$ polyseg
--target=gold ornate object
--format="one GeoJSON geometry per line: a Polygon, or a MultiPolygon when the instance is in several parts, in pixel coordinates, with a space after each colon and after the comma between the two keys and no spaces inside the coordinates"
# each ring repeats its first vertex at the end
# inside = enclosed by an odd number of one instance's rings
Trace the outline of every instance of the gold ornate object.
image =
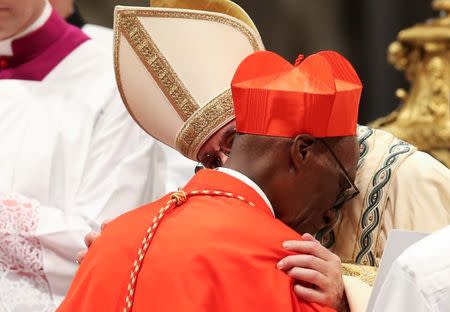
{"type": "Polygon", "coordinates": [[[414,144],[421,150],[428,152],[450,167],[450,0],[436,0],[432,3],[434,9],[441,12],[440,17],[401,31],[398,35],[397,40],[390,45],[388,51],[388,60],[398,71],[404,71],[407,79],[411,84],[410,90],[398,89],[395,94],[401,101],[399,108],[387,116],[374,121],[370,126],[387,130],[402,139],[414,144]]]}

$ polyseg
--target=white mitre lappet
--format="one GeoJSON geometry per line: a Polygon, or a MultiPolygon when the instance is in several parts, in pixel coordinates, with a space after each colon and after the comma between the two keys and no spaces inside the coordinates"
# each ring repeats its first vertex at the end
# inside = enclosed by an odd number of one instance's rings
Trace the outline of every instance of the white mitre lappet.
{"type": "Polygon", "coordinates": [[[128,110],[138,124],[149,134],[160,141],[176,149],[189,158],[196,160],[199,149],[216,131],[235,118],[230,89],[231,80],[237,67],[244,58],[256,51],[265,49],[255,26],[244,10],[229,0],[213,1],[152,1],[153,7],[146,8],[116,6],[114,27],[115,37],[115,66],[117,82],[124,102],[128,110]]]}

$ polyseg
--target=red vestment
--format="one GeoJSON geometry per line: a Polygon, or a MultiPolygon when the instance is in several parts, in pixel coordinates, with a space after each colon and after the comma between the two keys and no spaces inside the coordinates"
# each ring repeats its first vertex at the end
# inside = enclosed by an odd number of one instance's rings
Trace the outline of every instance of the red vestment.
{"type": "MultiPolygon", "coordinates": [[[[133,311],[156,311],[160,312],[191,311],[237,312],[260,311],[334,311],[329,308],[297,299],[293,291],[293,279],[275,266],[277,262],[291,253],[281,247],[284,240],[298,240],[302,237],[275,218],[264,200],[254,189],[238,179],[222,172],[204,169],[194,176],[183,190],[187,193],[197,190],[217,190],[241,196],[255,205],[250,205],[240,200],[218,196],[190,196],[185,203],[170,210],[162,220],[149,247],[137,280],[133,311]]],[[[123,215],[109,224],[91,248],[79,269],[66,298],[58,310],[59,312],[74,311],[78,312],[123,311],[131,271],[146,232],[158,212],[171,199],[168,195],[161,199],[123,215]]]]}

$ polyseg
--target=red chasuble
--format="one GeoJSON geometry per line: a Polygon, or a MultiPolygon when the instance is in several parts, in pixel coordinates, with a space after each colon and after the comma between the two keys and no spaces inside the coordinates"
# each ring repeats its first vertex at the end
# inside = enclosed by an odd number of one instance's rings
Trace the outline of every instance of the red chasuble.
{"type": "MultiPolygon", "coordinates": [[[[225,173],[211,170],[201,170],[183,190],[188,194],[194,191],[219,191],[241,196],[241,200],[220,195],[210,196],[205,195],[189,196],[184,203],[169,210],[160,223],[147,251],[137,278],[132,311],[156,311],[160,312],[189,311],[227,312],[270,311],[334,311],[329,308],[297,299],[293,291],[293,279],[276,268],[276,263],[290,253],[281,247],[284,240],[300,240],[301,236],[283,224],[273,216],[268,206],[255,190],[243,182],[225,173]]],[[[108,225],[99,239],[94,243],[79,269],[66,298],[58,310],[59,312],[74,311],[125,311],[131,272],[146,233],[154,218],[170,199],[168,195],[160,200],[123,215],[108,225]]]]}

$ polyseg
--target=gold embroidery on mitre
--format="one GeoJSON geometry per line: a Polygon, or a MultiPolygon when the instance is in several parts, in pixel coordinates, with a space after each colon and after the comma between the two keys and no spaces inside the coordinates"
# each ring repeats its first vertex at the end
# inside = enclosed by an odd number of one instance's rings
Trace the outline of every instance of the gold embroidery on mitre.
{"type": "Polygon", "coordinates": [[[196,161],[197,157],[196,154],[204,142],[221,127],[233,119],[234,119],[234,110],[232,97],[230,88],[228,89],[194,113],[187,121],[177,136],[176,145],[177,150],[181,152],[185,156],[196,161]]]}
{"type": "Polygon", "coordinates": [[[137,15],[132,11],[128,12],[119,12],[118,25],[120,31],[128,41],[130,45],[141,60],[146,68],[167,98],[182,120],[186,121],[199,107],[190,93],[179,78],[172,67],[157,47],[138,19],[137,15]]]}
{"type": "Polygon", "coordinates": [[[168,18],[187,19],[202,20],[214,22],[226,25],[231,27],[237,30],[242,34],[246,36],[248,41],[252,47],[254,51],[258,51],[264,48],[261,41],[257,39],[258,35],[254,32],[242,22],[231,17],[221,16],[217,14],[210,13],[204,12],[186,11],[172,10],[132,10],[125,14],[132,14],[139,17],[155,17],[168,18]]]}
{"type": "MultiPolygon", "coordinates": [[[[170,89],[180,91],[178,95],[188,94],[192,100],[192,97],[173,71],[167,61],[157,68],[167,70],[165,64],[182,85],[170,84],[167,76],[165,87],[161,82],[159,73],[154,74],[147,64],[146,59],[150,61],[155,58],[166,60],[157,48],[152,50],[151,39],[139,21],[138,17],[180,18],[211,21],[233,27],[246,37],[254,51],[265,49],[259,37],[249,27],[234,19],[210,13],[187,11],[139,10],[133,9],[117,11],[115,25],[116,31],[114,44],[115,48],[115,70],[117,83],[124,102],[131,115],[138,124],[138,120],[133,114],[124,95],[120,75],[118,55],[121,34],[126,38],[168,99],[167,93],[170,89]]],[[[196,159],[196,154],[203,143],[211,136],[211,132],[218,129],[234,118],[234,110],[230,90],[228,90],[197,111],[190,108],[184,110],[186,118],[181,117],[186,123],[177,135],[176,146],[181,153],[192,159],[196,159]],[[212,121],[205,125],[206,120],[212,121]]],[[[190,102],[179,105],[171,101],[174,108],[177,112],[184,111],[178,107],[186,107],[190,102]]]]}
{"type": "MultiPolygon", "coordinates": [[[[119,68],[119,58],[120,38],[121,36],[120,31],[114,31],[114,66],[116,82],[122,99],[128,111],[137,124],[139,124],[138,120],[136,118],[131,110],[125,95],[122,84],[122,81],[119,68]]],[[[121,14],[117,14],[115,17],[115,27],[121,24],[121,14]]]]}

